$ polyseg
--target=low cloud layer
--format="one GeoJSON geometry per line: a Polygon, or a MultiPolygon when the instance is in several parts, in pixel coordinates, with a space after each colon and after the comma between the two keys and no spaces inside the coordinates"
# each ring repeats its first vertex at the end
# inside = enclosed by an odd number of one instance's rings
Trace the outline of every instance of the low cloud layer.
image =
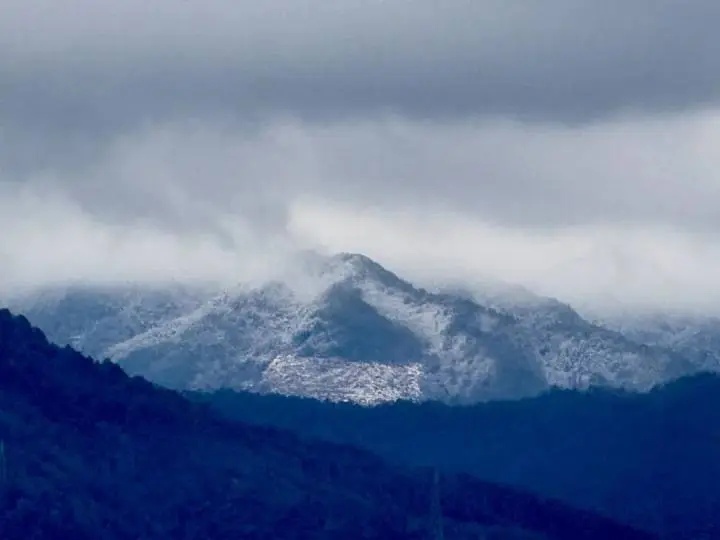
{"type": "Polygon", "coordinates": [[[513,282],[575,302],[612,298],[633,304],[714,307],[720,300],[710,291],[718,286],[715,269],[720,257],[713,241],[720,228],[715,208],[719,186],[714,171],[720,169],[713,142],[720,137],[720,123],[714,115],[707,114],[664,121],[618,122],[581,128],[535,128],[513,123],[429,124],[393,119],[380,122],[323,124],[276,123],[254,131],[235,130],[213,124],[174,124],[121,137],[105,147],[94,164],[78,172],[50,173],[2,182],[0,222],[5,234],[0,254],[6,284],[29,285],[51,281],[93,281],[182,279],[236,281],[278,276],[295,250],[360,251],[379,259],[401,273],[425,281],[479,282],[489,278],[513,282]]]}
{"type": "Polygon", "coordinates": [[[720,312],[717,236],[720,232],[720,159],[716,151],[720,136],[720,40],[713,24],[720,14],[717,2],[532,1],[455,2],[352,0],[338,4],[311,0],[272,3],[135,1],[101,4],[84,0],[62,0],[40,7],[12,0],[4,3],[0,30],[0,293],[55,282],[203,280],[260,280],[283,273],[297,250],[361,251],[420,281],[479,281],[489,278],[514,282],[578,303],[613,299],[635,305],[691,307],[720,312]]]}

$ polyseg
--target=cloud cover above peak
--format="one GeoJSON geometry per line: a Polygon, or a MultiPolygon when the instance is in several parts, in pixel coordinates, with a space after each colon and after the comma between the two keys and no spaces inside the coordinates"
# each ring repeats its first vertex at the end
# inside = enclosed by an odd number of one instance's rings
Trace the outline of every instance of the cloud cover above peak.
{"type": "Polygon", "coordinates": [[[2,115],[13,124],[76,132],[87,131],[100,133],[178,117],[211,115],[249,119],[280,113],[312,120],[355,119],[390,113],[423,120],[499,117],[567,123],[583,123],[629,112],[646,113],[699,109],[720,100],[720,60],[715,53],[720,43],[715,27],[720,7],[710,0],[681,3],[669,0],[628,2],[591,0],[506,1],[349,0],[340,4],[315,0],[178,2],[170,0],[99,3],[86,0],[62,0],[42,5],[6,0],[0,22],[0,58],[3,90],[2,115]]]}
{"type": "Polygon", "coordinates": [[[0,29],[0,291],[56,281],[199,279],[260,279],[277,273],[295,250],[363,251],[414,277],[472,281],[479,274],[530,285],[542,292],[578,301],[612,294],[635,303],[719,308],[720,300],[706,291],[720,288],[712,268],[720,260],[713,239],[720,230],[717,142],[720,137],[720,60],[714,23],[720,14],[718,3],[582,1],[457,2],[353,0],[339,4],[309,0],[258,3],[211,0],[205,3],[165,1],[100,4],[86,0],[62,0],[42,6],[7,0],[0,29]]]}

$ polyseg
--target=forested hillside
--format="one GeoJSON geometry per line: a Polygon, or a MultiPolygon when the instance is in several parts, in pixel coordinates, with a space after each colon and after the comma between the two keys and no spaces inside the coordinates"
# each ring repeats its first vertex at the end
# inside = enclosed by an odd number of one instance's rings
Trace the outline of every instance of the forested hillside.
{"type": "Polygon", "coordinates": [[[428,538],[441,522],[446,538],[533,538],[566,539],[647,538],[651,537],[586,512],[460,475],[440,475],[436,484],[429,470],[392,467],[367,452],[335,444],[306,442],[287,432],[218,419],[202,405],[194,404],[172,391],[162,390],[139,378],[130,378],[113,363],[98,363],[67,348],[62,349],[48,343],[43,334],[22,318],[0,309],[0,521],[0,539],[141,539],[428,538]],[[437,512],[431,511],[435,496],[437,512]]]}
{"type": "Polygon", "coordinates": [[[195,395],[196,399],[207,400],[226,415],[251,422],[291,429],[301,435],[365,447],[397,463],[419,466],[436,465],[450,471],[465,471],[489,481],[512,485],[600,512],[610,517],[677,538],[720,538],[720,377],[709,374],[682,379],[642,395],[611,390],[573,391],[553,391],[533,399],[488,403],[465,407],[451,407],[436,403],[417,404],[402,402],[369,408],[304,399],[225,392],[195,395]]]}

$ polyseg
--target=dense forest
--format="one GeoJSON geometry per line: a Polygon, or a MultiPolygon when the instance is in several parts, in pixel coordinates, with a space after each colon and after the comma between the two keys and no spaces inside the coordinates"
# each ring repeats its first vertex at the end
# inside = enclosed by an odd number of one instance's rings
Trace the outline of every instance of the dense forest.
{"type": "Polygon", "coordinates": [[[440,474],[427,469],[391,465],[365,451],[334,443],[306,441],[287,431],[218,418],[206,405],[194,403],[172,391],[161,389],[138,377],[130,378],[113,363],[92,361],[69,348],[55,347],[24,318],[0,309],[0,536],[3,540],[62,539],[145,539],[438,538],[535,539],[640,539],[653,537],[596,515],[460,474],[440,474]]]}
{"type": "Polygon", "coordinates": [[[673,538],[720,538],[720,377],[707,374],[682,379],[644,394],[597,389],[585,392],[553,391],[533,399],[488,403],[465,407],[452,407],[430,402],[421,404],[402,402],[370,408],[277,396],[263,396],[225,391],[194,396],[236,419],[294,430],[299,435],[361,446],[400,464],[419,466],[437,465],[447,471],[466,471],[488,481],[500,482],[559,499],[673,538]]]}

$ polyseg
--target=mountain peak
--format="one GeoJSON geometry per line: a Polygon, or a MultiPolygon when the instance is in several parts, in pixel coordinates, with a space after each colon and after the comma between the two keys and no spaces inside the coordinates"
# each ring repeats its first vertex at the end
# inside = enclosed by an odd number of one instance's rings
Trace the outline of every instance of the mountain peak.
{"type": "Polygon", "coordinates": [[[359,253],[341,252],[330,257],[332,262],[344,264],[360,272],[381,272],[393,274],[378,262],[366,255],[359,253]]]}
{"type": "Polygon", "coordinates": [[[337,270],[341,270],[344,274],[345,281],[355,281],[372,280],[387,287],[392,287],[407,291],[414,288],[410,283],[404,280],[394,273],[376,261],[365,255],[357,253],[340,253],[331,257],[329,261],[330,266],[337,270]]]}
{"type": "Polygon", "coordinates": [[[369,257],[363,254],[355,252],[340,252],[330,257],[331,259],[335,259],[340,261],[363,265],[378,265],[375,261],[369,257]]]}
{"type": "Polygon", "coordinates": [[[584,388],[593,385],[645,390],[684,371],[668,349],[642,347],[613,331],[590,324],[568,306],[518,290],[479,295],[438,294],[413,286],[370,258],[358,253],[323,254],[308,252],[286,268],[281,279],[259,286],[247,284],[199,298],[165,289],[134,294],[112,291],[100,294],[92,290],[70,292],[60,303],[15,305],[57,343],[68,344],[98,358],[112,358],[133,373],[176,388],[231,388],[284,393],[343,400],[350,394],[364,403],[393,399],[460,401],[467,402],[532,395],[549,387],[584,388]]]}
{"type": "Polygon", "coordinates": [[[331,255],[325,255],[312,251],[301,252],[296,264],[291,266],[278,280],[286,286],[301,300],[307,302],[316,300],[339,285],[356,288],[371,282],[381,286],[406,290],[413,289],[411,285],[366,255],[355,253],[343,252],[331,255]]]}

